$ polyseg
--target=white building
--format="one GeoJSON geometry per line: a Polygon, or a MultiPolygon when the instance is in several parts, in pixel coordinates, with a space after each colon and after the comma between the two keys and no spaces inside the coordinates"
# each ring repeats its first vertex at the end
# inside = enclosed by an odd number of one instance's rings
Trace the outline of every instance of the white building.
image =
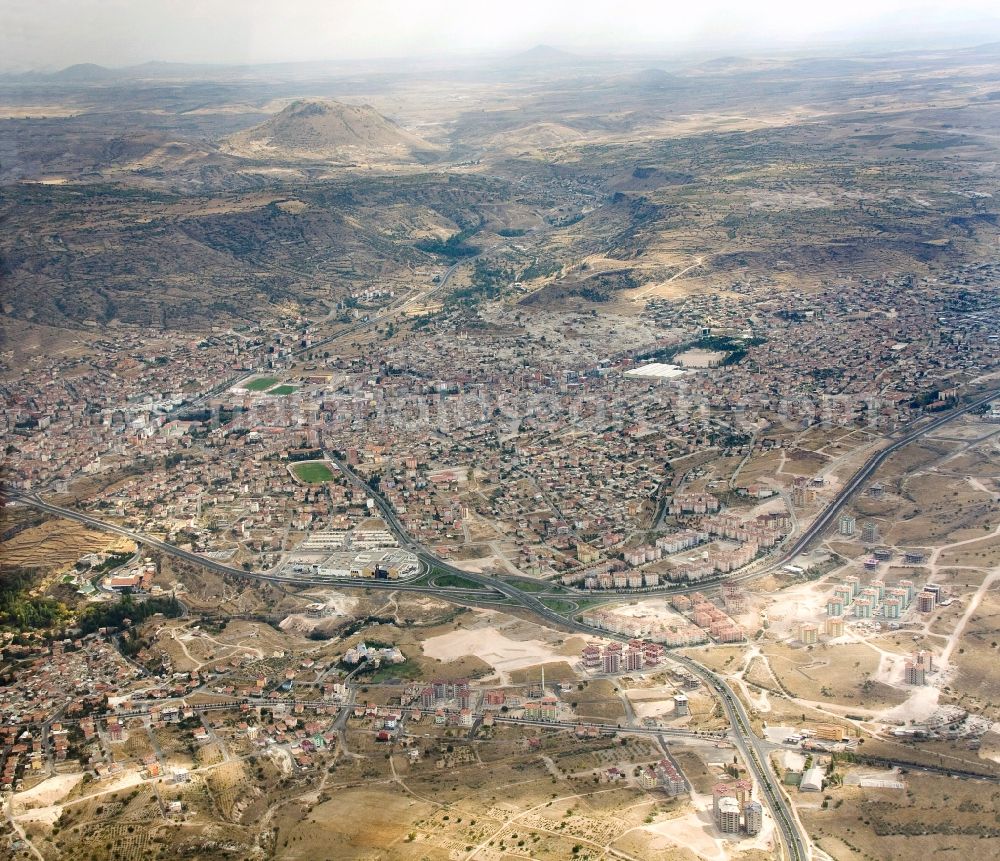
{"type": "Polygon", "coordinates": [[[734,797],[724,797],[719,799],[717,814],[717,822],[720,829],[723,833],[732,834],[739,833],[741,821],[741,812],[738,800],[734,797]]]}

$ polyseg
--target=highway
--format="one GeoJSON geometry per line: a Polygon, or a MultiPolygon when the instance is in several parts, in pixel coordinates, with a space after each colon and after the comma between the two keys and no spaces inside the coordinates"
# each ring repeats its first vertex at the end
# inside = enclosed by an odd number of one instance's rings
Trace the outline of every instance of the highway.
{"type": "Polygon", "coordinates": [[[781,834],[781,841],[792,861],[805,861],[811,857],[811,845],[805,832],[779,786],[779,782],[771,767],[768,752],[754,731],[741,701],[723,679],[696,662],[682,655],[672,654],[671,658],[704,680],[719,697],[732,729],[731,736],[749,770],[753,773],[781,834]]]}
{"type": "MultiPolygon", "coordinates": [[[[275,583],[336,586],[347,588],[382,588],[432,593],[466,603],[489,602],[483,592],[491,590],[527,610],[551,625],[589,635],[624,640],[628,638],[587,625],[571,615],[564,615],[548,607],[537,594],[525,591],[502,579],[467,571],[439,558],[409,536],[389,503],[344,462],[328,455],[347,478],[368,493],[401,546],[415,554],[430,572],[439,571],[479,584],[481,590],[453,589],[395,581],[358,580],[345,578],[334,581],[286,578],[238,569],[78,511],[47,503],[36,494],[12,493],[10,498],[51,514],[72,519],[90,526],[115,533],[173,556],[223,574],[275,583]]],[[[757,783],[778,826],[784,848],[791,861],[806,861],[812,856],[809,840],[778,786],[770,766],[766,749],[754,732],[742,703],[723,679],[689,658],[674,654],[670,658],[704,680],[720,699],[732,729],[732,737],[757,783]]],[[[784,564],[808,548],[829,526],[845,503],[891,455],[910,443],[976,408],[997,399],[1000,390],[995,390],[910,430],[870,457],[787,551],[764,569],[740,575],[735,579],[753,579],[784,564]]],[[[627,727],[626,732],[642,732],[645,728],[627,727]]],[[[455,270],[452,266],[444,280],[455,270]]]]}
{"type": "MultiPolygon", "coordinates": [[[[730,575],[726,579],[732,582],[747,582],[759,578],[780,568],[808,549],[829,527],[845,504],[889,457],[910,443],[977,408],[1000,398],[1000,389],[995,389],[966,404],[946,412],[894,439],[889,445],[870,456],[859,469],[805,530],[781,556],[770,561],[766,566],[755,568],[752,562],[747,571],[730,575]]],[[[704,581],[692,586],[669,590],[671,595],[695,591],[707,592],[719,585],[718,581],[704,581]]],[[[634,594],[651,594],[638,591],[634,594]]]]}
{"type": "MultiPolygon", "coordinates": [[[[719,697],[730,723],[733,738],[748,768],[755,778],[778,826],[782,843],[791,861],[806,861],[810,858],[809,841],[789,805],[776,785],[776,780],[770,767],[767,752],[754,732],[742,704],[724,680],[690,659],[673,654],[669,657],[703,678],[719,697]]],[[[390,505],[379,493],[374,493],[358,474],[337,459],[330,458],[352,481],[366,488],[401,545],[416,553],[426,564],[466,578],[491,585],[553,625],[589,635],[628,641],[627,637],[590,626],[573,617],[564,616],[549,608],[536,595],[524,592],[501,580],[467,572],[439,559],[410,538],[390,505]]],[[[637,728],[629,727],[627,731],[632,732],[637,728]]]]}
{"type": "MultiPolygon", "coordinates": [[[[251,571],[234,567],[194,552],[177,547],[147,534],[135,531],[79,511],[45,502],[39,495],[8,491],[7,498],[50,514],[72,520],[97,529],[119,535],[146,546],[151,547],[171,556],[206,568],[220,574],[276,584],[313,586],[318,585],[345,588],[368,588],[422,592],[463,600],[488,601],[483,589],[464,589],[456,587],[411,584],[404,580],[376,580],[372,578],[293,578],[251,571]]],[[[497,594],[504,594],[489,578],[481,578],[483,585],[497,594]]],[[[480,582],[480,577],[462,574],[467,580],[480,582]]],[[[509,591],[505,597],[510,597],[509,591]]]]}
{"type": "MultiPolygon", "coordinates": [[[[910,443],[963,415],[1000,397],[1000,389],[995,389],[967,404],[953,409],[912,430],[895,440],[888,446],[872,455],[854,475],[780,559],[773,563],[770,570],[786,563],[804,551],[831,524],[838,513],[847,501],[876,470],[893,454],[910,443]]],[[[753,574],[759,577],[762,572],[753,574]]]]}
{"type": "MultiPolygon", "coordinates": [[[[735,742],[760,787],[782,834],[782,842],[791,861],[808,861],[807,840],[798,830],[794,816],[787,803],[775,787],[766,752],[753,732],[741,704],[725,682],[693,661],[672,655],[673,659],[689,667],[710,682],[710,687],[718,693],[731,724],[735,742]]],[[[551,625],[589,635],[624,640],[629,638],[605,631],[560,614],[546,606],[538,597],[502,580],[466,571],[440,559],[412,540],[403,528],[394,511],[384,498],[370,489],[360,476],[335,459],[330,458],[353,482],[365,487],[402,547],[412,551],[428,566],[481,584],[503,594],[551,625]]],[[[52,505],[35,496],[17,494],[13,498],[38,509],[118,534],[219,573],[265,581],[288,583],[287,579],[243,571],[141,534],[73,510],[52,505]]],[[[400,581],[382,581],[388,586],[415,591],[431,591],[448,597],[447,591],[433,587],[408,586],[400,581]]],[[[323,584],[368,587],[381,581],[364,580],[359,583],[323,584]]],[[[626,731],[644,731],[644,728],[627,727],[626,731]]]]}

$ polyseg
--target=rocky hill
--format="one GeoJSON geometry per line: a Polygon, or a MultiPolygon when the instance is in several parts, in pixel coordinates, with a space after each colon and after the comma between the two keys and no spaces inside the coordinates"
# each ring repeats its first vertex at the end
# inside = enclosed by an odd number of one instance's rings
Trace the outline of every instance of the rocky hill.
{"type": "Polygon", "coordinates": [[[437,148],[405,130],[367,105],[350,105],[330,100],[297,100],[264,123],[229,136],[222,146],[235,154],[255,158],[323,159],[344,162],[391,161],[427,161],[434,157],[437,148]]]}

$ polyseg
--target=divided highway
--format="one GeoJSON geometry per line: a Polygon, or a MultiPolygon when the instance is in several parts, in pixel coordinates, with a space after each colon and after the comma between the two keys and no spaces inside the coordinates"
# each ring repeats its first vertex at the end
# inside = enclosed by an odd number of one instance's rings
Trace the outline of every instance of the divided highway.
{"type": "Polygon", "coordinates": [[[682,655],[672,654],[671,658],[705,681],[718,696],[732,728],[731,737],[749,769],[754,774],[763,796],[775,820],[781,835],[781,841],[792,861],[805,861],[810,858],[811,843],[779,787],[777,778],[770,765],[767,752],[753,729],[748,716],[741,701],[723,679],[696,662],[682,655]]]}
{"type": "MultiPolygon", "coordinates": [[[[425,592],[451,597],[486,600],[482,589],[468,589],[409,584],[405,581],[394,580],[376,580],[369,578],[339,578],[335,580],[314,578],[292,578],[245,570],[234,567],[194,552],[185,550],[144,533],[135,531],[76,510],[48,503],[36,494],[9,492],[7,498],[38,510],[127,538],[139,544],[156,549],[170,556],[199,565],[220,574],[277,584],[294,585],[319,585],[346,588],[368,588],[425,592]]],[[[493,584],[484,579],[484,585],[492,588],[493,584]]],[[[503,590],[493,589],[499,595],[503,590]]],[[[477,578],[466,576],[470,581],[477,578]]]]}
{"type": "MultiPolygon", "coordinates": [[[[791,861],[806,861],[810,857],[807,850],[808,840],[797,830],[797,820],[779,791],[775,789],[766,754],[752,730],[741,703],[723,681],[696,663],[680,656],[671,656],[708,681],[719,695],[733,731],[734,740],[759,785],[778,826],[791,861]]],[[[500,593],[554,626],[590,635],[623,640],[627,638],[587,625],[570,616],[565,616],[548,607],[536,596],[500,579],[465,571],[439,558],[412,540],[403,528],[391,506],[380,494],[372,492],[363,479],[343,464],[334,460],[347,477],[367,490],[401,545],[415,553],[428,568],[456,575],[500,593]]],[[[14,494],[10,497],[37,509],[126,537],[178,558],[204,566],[216,572],[268,582],[289,583],[288,579],[238,569],[86,514],[47,503],[36,495],[14,494]]],[[[382,581],[383,587],[435,593],[447,597],[451,590],[428,586],[417,586],[398,581],[382,581]]],[[[320,581],[324,585],[367,588],[378,585],[380,581],[365,580],[361,581],[320,581]]],[[[467,590],[455,590],[453,597],[460,600],[470,597],[467,590]]]]}
{"type": "MultiPolygon", "coordinates": [[[[669,657],[704,679],[720,698],[732,730],[731,735],[748,768],[754,776],[778,826],[782,843],[791,861],[809,861],[809,842],[789,805],[776,785],[776,780],[770,768],[766,751],[752,729],[749,719],[739,699],[721,678],[688,658],[673,654],[669,657]]],[[[331,458],[355,484],[365,487],[400,544],[414,552],[428,565],[498,589],[541,618],[557,626],[590,635],[627,641],[627,637],[609,632],[581,622],[573,616],[562,615],[545,605],[536,595],[524,592],[501,580],[467,572],[439,559],[409,537],[389,503],[378,493],[373,492],[359,475],[342,462],[331,458]]]]}
{"type": "MultiPolygon", "coordinates": [[[[36,494],[14,492],[9,498],[50,514],[75,520],[89,526],[118,534],[167,554],[223,574],[274,583],[337,586],[348,588],[379,588],[432,593],[467,603],[489,603],[489,592],[511,601],[552,625],[593,636],[628,639],[580,622],[577,618],[554,611],[536,594],[524,591],[506,580],[467,571],[439,558],[409,536],[390,504],[347,465],[335,458],[330,457],[345,476],[368,493],[401,546],[414,553],[428,570],[451,574],[479,585],[479,589],[456,589],[409,584],[404,581],[290,579],[236,568],[81,512],[48,503],[36,494]]],[[[810,841],[778,786],[768,761],[767,752],[754,732],[742,703],[723,679],[691,659],[673,653],[670,658],[704,680],[719,698],[731,727],[731,736],[756,780],[777,824],[783,846],[792,861],[808,861],[811,855],[810,841]]],[[[870,457],[783,556],[764,569],[736,579],[752,579],[787,562],[808,548],[830,525],[844,504],[891,455],[908,444],[1000,396],[1000,390],[995,390],[913,429],[870,457]]],[[[451,267],[444,280],[455,270],[451,267]]]]}
{"type": "Polygon", "coordinates": [[[967,404],[953,409],[910,431],[870,457],[802,534],[780,560],[775,563],[773,567],[784,564],[808,548],[811,543],[827,529],[846,502],[877,469],[893,454],[915,440],[935,430],[959,417],[1000,397],[1000,389],[995,389],[967,404]]]}

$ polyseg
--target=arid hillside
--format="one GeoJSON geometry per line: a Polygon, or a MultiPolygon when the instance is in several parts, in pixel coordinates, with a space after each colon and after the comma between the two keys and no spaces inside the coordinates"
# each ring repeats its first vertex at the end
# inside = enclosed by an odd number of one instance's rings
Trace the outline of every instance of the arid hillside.
{"type": "Polygon", "coordinates": [[[309,158],[348,161],[416,160],[425,159],[434,153],[434,147],[392,122],[369,105],[356,106],[329,100],[297,100],[269,120],[250,129],[231,135],[223,145],[237,154],[255,158],[309,158]]]}
{"type": "Polygon", "coordinates": [[[988,47],[968,51],[806,61],[789,56],[690,63],[642,57],[617,66],[576,58],[506,67],[429,70],[410,75],[303,71],[245,77],[204,70],[142,68],[132,78],[92,74],[0,80],[0,278],[10,341],[25,335],[23,323],[99,331],[109,323],[200,328],[297,312],[318,320],[344,316],[344,300],[374,288],[414,299],[410,311],[421,308],[430,280],[463,261],[449,285],[466,290],[476,260],[494,273],[490,290],[538,306],[619,301],[713,290],[748,278],[791,290],[894,271],[921,278],[975,259],[996,241],[995,129],[1000,113],[995,71],[998,52],[988,47]]]}

